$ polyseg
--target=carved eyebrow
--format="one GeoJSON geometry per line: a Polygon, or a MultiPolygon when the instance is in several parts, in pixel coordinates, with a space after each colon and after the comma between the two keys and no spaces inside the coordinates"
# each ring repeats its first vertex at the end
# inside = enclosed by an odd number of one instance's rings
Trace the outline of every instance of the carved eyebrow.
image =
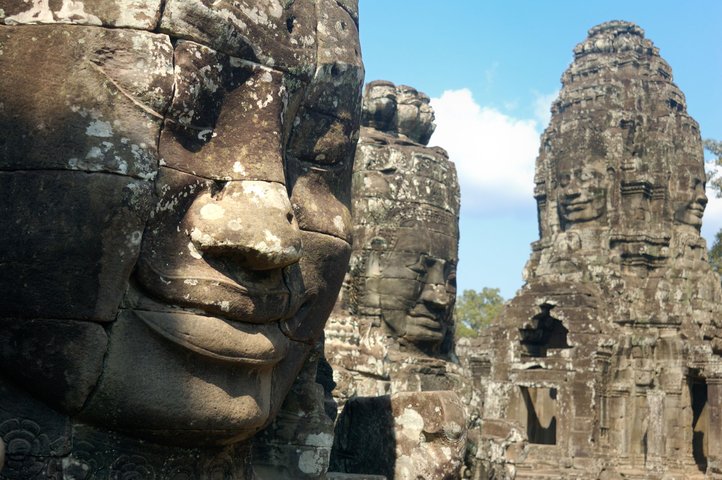
{"type": "MultiPolygon", "coordinates": [[[[87,59],[90,66],[103,75],[121,94],[127,98],[134,104],[148,114],[159,119],[180,125],[191,130],[200,131],[207,130],[207,126],[198,127],[193,125],[182,123],[168,116],[156,111],[134,96],[124,88],[110,75],[105,70],[102,66],[90,59],[87,59]]],[[[249,67],[254,70],[258,69],[270,72],[274,72],[291,77],[303,83],[310,83],[298,76],[286,70],[267,66],[253,61],[225,54],[207,45],[197,42],[189,40],[184,41],[197,44],[213,50],[228,58],[228,63],[233,67],[249,67]]],[[[173,55],[175,55],[175,46],[173,49],[173,55]]],[[[173,75],[175,78],[176,74],[174,71],[173,75]]]]}
{"type": "Polygon", "coordinates": [[[428,268],[427,261],[430,257],[424,253],[419,254],[419,255],[414,263],[407,264],[406,267],[415,272],[422,274],[428,273],[428,268]]]}
{"type": "Polygon", "coordinates": [[[87,61],[91,66],[99,72],[112,83],[115,88],[117,88],[120,93],[126,97],[133,103],[144,111],[150,115],[163,120],[167,117],[157,112],[136,98],[128,92],[98,64],[90,60],[87,61]]]}

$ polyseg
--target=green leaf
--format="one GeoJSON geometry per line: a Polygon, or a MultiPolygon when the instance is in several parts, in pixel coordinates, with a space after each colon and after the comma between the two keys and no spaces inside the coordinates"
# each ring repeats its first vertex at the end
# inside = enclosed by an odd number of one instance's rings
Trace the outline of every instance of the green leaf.
{"type": "Polygon", "coordinates": [[[454,313],[457,337],[474,337],[478,336],[480,331],[487,326],[500,314],[503,307],[504,301],[498,288],[490,288],[484,287],[481,291],[469,290],[464,290],[462,295],[457,297],[454,313]]]}

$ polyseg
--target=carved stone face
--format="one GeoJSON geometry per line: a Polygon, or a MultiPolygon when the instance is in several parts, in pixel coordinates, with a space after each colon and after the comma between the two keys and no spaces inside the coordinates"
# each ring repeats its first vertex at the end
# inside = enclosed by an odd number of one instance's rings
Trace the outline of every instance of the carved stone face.
{"type": "Polygon", "coordinates": [[[363,110],[364,119],[362,123],[377,130],[387,132],[396,130],[397,115],[397,103],[396,88],[391,82],[377,81],[369,84],[367,88],[363,110]]]}
{"type": "Polygon", "coordinates": [[[398,133],[405,135],[414,141],[424,145],[428,143],[435,128],[433,110],[430,106],[430,100],[428,96],[411,87],[400,84],[397,88],[398,116],[398,133]]]}
{"type": "Polygon", "coordinates": [[[2,348],[3,373],[55,407],[94,424],[169,442],[200,444],[242,440],[258,431],[280,406],[313,341],[318,338],[335,299],[350,252],[349,192],[362,69],[359,59],[322,58],[325,41],[352,51],[359,48],[355,24],[346,11],[331,1],[322,21],[343,20],[346,36],[333,39],[317,38],[312,46],[301,39],[317,30],[314,8],[262,6],[268,22],[233,11],[244,21],[258,20],[248,37],[272,28],[284,33],[276,44],[259,34],[257,45],[243,36],[221,36],[216,11],[196,3],[168,2],[164,27],[189,41],[143,31],[60,25],[1,27],[6,54],[13,51],[20,67],[0,85],[3,91],[14,91],[31,79],[32,65],[45,64],[50,85],[19,94],[0,114],[0,124],[11,133],[8,147],[0,156],[0,188],[9,193],[0,204],[3,219],[21,227],[0,241],[0,283],[15,299],[0,302],[4,346],[20,338],[36,349],[2,348]],[[58,348],[39,348],[51,338],[58,348]],[[40,139],[35,144],[19,141],[28,136],[40,139]]]}
{"type": "MultiPolygon", "coordinates": [[[[371,254],[378,257],[367,263],[372,272],[367,272],[366,290],[361,299],[362,303],[378,302],[382,319],[393,333],[423,350],[435,350],[440,346],[450,326],[451,316],[456,294],[456,262],[452,259],[446,259],[427,253],[436,250],[435,240],[437,236],[426,233],[421,233],[416,229],[401,228],[399,231],[400,239],[393,248],[384,252],[375,251],[371,254]]],[[[447,252],[453,251],[449,245],[447,252]]]]}
{"type": "Polygon", "coordinates": [[[419,97],[421,101],[419,108],[419,124],[417,141],[422,144],[427,145],[436,127],[434,123],[435,117],[434,112],[430,105],[430,98],[426,95],[420,92],[419,97]]]}
{"type": "Polygon", "coordinates": [[[706,177],[703,168],[699,165],[681,165],[676,172],[676,197],[674,200],[674,218],[675,222],[692,226],[699,230],[702,224],[702,219],[706,205],[708,201],[705,192],[705,185],[706,177]]]}
{"type": "Polygon", "coordinates": [[[606,212],[606,199],[607,189],[605,183],[605,173],[603,167],[592,163],[576,164],[571,161],[562,161],[557,172],[557,198],[560,220],[566,225],[591,221],[599,218],[606,212]]]}

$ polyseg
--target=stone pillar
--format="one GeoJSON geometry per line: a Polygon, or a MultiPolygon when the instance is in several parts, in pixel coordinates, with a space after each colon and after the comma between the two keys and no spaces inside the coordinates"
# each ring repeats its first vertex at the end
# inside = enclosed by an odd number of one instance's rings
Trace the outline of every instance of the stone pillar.
{"type": "Polygon", "coordinates": [[[651,469],[655,470],[662,468],[665,451],[666,436],[665,433],[665,392],[655,389],[649,391],[647,395],[647,401],[649,421],[647,431],[647,449],[645,461],[647,469],[651,469]]]}

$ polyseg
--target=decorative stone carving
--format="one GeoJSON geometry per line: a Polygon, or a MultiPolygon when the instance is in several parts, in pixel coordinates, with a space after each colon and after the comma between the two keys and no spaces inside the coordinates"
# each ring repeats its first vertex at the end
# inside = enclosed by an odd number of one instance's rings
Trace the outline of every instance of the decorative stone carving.
{"type": "Polygon", "coordinates": [[[0,239],[0,427],[7,449],[3,478],[192,478],[214,478],[217,473],[247,479],[252,451],[247,441],[273,420],[322,330],[343,278],[350,251],[350,193],[353,153],[358,135],[363,68],[359,52],[357,10],[353,1],[320,0],[294,3],[174,1],[27,2],[10,0],[0,10],[0,89],[2,93],[0,155],[0,211],[4,226],[0,239]]]}
{"type": "Polygon", "coordinates": [[[617,20],[591,28],[588,38],[576,47],[573,62],[562,77],[562,90],[552,106],[552,120],[542,137],[535,176],[540,238],[534,245],[525,273],[526,283],[477,345],[484,343],[490,366],[487,382],[482,382],[484,401],[480,457],[489,478],[699,478],[720,476],[720,425],[708,419],[719,417],[722,399],[717,388],[722,365],[718,350],[722,297],[719,280],[707,264],[705,243],[699,233],[705,204],[703,156],[699,128],[686,112],[684,96],[673,82],[670,67],[637,25],[617,20]]]}
{"type": "MultiPolygon", "coordinates": [[[[396,86],[384,80],[368,83],[365,90],[361,137],[356,152],[353,183],[353,252],[343,289],[326,330],[326,355],[332,367],[336,387],[333,394],[341,408],[347,400],[356,397],[374,397],[405,392],[429,392],[425,399],[437,395],[433,391],[455,390],[464,396],[468,392],[456,366],[451,361],[453,350],[452,310],[455,299],[455,271],[457,262],[459,189],[454,166],[442,148],[425,146],[434,128],[432,110],[427,96],[408,86],[396,86]]],[[[337,443],[332,454],[340,471],[360,473],[381,473],[398,478],[443,478],[417,461],[415,470],[399,459],[413,457],[416,447],[398,442],[399,451],[390,450],[387,467],[377,471],[353,469],[339,458],[345,456],[337,443]]],[[[444,460],[445,475],[458,474],[463,452],[451,462],[444,460]]],[[[349,423],[338,421],[337,436],[354,436],[349,423]]],[[[384,413],[381,404],[374,403],[373,415],[391,415],[390,410],[384,413]]],[[[389,425],[400,436],[399,425],[389,425]]]]}

